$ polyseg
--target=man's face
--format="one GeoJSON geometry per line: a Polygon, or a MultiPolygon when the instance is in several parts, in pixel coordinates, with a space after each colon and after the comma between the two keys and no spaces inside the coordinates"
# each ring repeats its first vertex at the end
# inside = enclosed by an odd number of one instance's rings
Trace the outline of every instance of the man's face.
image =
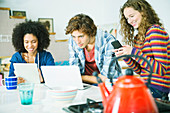
{"type": "Polygon", "coordinates": [[[80,48],[84,48],[88,45],[90,41],[90,37],[87,35],[77,30],[76,30],[74,31],[73,31],[71,35],[73,39],[80,48]]]}

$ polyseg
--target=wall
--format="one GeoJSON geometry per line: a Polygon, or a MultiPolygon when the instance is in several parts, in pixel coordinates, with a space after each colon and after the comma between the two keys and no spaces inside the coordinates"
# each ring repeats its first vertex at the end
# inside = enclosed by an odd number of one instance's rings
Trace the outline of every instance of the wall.
{"type": "Polygon", "coordinates": [[[49,45],[48,49],[52,54],[56,62],[57,61],[64,61],[69,59],[68,43],[68,41],[64,42],[55,42],[55,35],[51,35],[50,38],[51,42],[50,43],[50,47],[49,45]]]}
{"type": "MultiPolygon", "coordinates": [[[[27,19],[36,20],[38,20],[38,18],[53,18],[54,20],[54,32],[57,34],[53,36],[54,40],[57,39],[66,39],[69,37],[65,35],[64,30],[70,18],[79,13],[83,13],[87,14],[91,17],[92,17],[96,25],[100,25],[114,23],[119,23],[119,10],[126,0],[0,0],[0,7],[8,7],[12,9],[10,10],[17,10],[26,11],[27,19]]],[[[166,13],[170,10],[169,3],[170,5],[170,0],[148,0],[148,1],[153,7],[156,11],[158,15],[162,20],[162,23],[163,21],[165,27],[169,33],[170,35],[170,23],[168,19],[170,18],[170,15],[166,15],[169,13],[166,13]]],[[[59,43],[51,42],[57,44],[57,48],[53,48],[55,46],[51,46],[53,51],[55,50],[55,54],[59,53],[63,53],[58,48],[60,48],[59,44],[63,47],[62,45],[63,43],[59,43]]],[[[118,39],[121,40],[121,37],[118,33],[118,39]]],[[[67,51],[65,45],[63,51],[67,51]]],[[[68,57],[67,55],[65,59],[69,58],[68,57]]],[[[121,26],[117,26],[119,30],[119,28],[121,26]]],[[[55,59],[58,61],[58,58],[55,59]]],[[[67,45],[68,44],[64,43],[65,44],[67,45]]],[[[61,56],[59,59],[60,60],[61,56]]]]}
{"type": "MultiPolygon", "coordinates": [[[[21,23],[25,21],[25,19],[17,18],[15,17],[11,18],[9,14],[9,10],[4,10],[0,9],[0,20],[1,18],[0,27],[0,58],[3,57],[7,57],[12,56],[15,52],[14,47],[12,45],[12,37],[11,35],[14,27],[19,23],[21,23]]],[[[50,35],[50,38],[51,42],[49,47],[48,50],[49,51],[51,52],[56,62],[57,61],[61,61],[68,60],[69,55],[67,54],[69,53],[68,50],[68,42],[56,42],[55,39],[55,35],[50,35]]],[[[1,61],[0,63],[1,65],[1,61]]]]}
{"type": "MultiPolygon", "coordinates": [[[[112,13],[114,12],[118,12],[117,9],[119,9],[119,6],[114,6],[113,8],[111,4],[115,5],[114,1],[116,0],[59,0],[61,1],[57,0],[0,0],[0,7],[8,7],[12,9],[10,10],[21,10],[26,11],[27,15],[27,19],[38,20],[38,18],[54,18],[54,30],[56,33],[56,39],[60,39],[67,38],[64,33],[64,30],[67,24],[67,23],[71,17],[79,13],[83,13],[87,14],[92,17],[97,25],[101,24],[112,23],[116,22],[117,19],[118,21],[118,16],[115,16],[119,13],[112,13]]],[[[118,4],[120,4],[122,0],[118,0],[118,4]]]]}
{"type": "Polygon", "coordinates": [[[11,37],[12,33],[13,27],[17,26],[15,25],[17,24],[25,21],[25,19],[19,19],[15,18],[11,19],[9,14],[9,10],[0,10],[0,56],[11,56],[15,51],[12,45],[12,41],[11,43],[12,39],[11,41],[12,35],[11,37]]]}
{"type": "MultiPolygon", "coordinates": [[[[97,25],[112,23],[119,22],[119,10],[122,5],[126,0],[0,0],[0,7],[8,7],[12,9],[10,10],[21,10],[26,11],[28,20],[29,19],[36,20],[38,20],[38,18],[54,18],[54,30],[56,33],[55,39],[60,39],[67,38],[64,33],[65,26],[66,26],[68,21],[70,18],[78,13],[83,13],[87,14],[92,17],[97,25]]],[[[170,10],[169,3],[170,5],[170,0],[148,0],[156,11],[162,20],[165,25],[165,27],[168,31],[169,33],[170,29],[170,24],[168,18],[170,18],[170,15],[167,15],[167,11],[169,11],[170,10]]]]}

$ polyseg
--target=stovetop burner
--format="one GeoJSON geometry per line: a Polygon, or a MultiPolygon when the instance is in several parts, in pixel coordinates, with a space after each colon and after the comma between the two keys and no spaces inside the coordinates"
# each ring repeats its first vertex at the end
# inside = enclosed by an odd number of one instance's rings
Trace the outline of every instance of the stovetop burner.
{"type": "Polygon", "coordinates": [[[67,108],[63,108],[63,110],[64,110],[70,113],[70,112],[77,113],[103,113],[103,106],[102,102],[95,102],[94,100],[88,99],[87,98],[87,103],[86,104],[72,105],[67,108]]]}
{"type": "MultiPolygon", "coordinates": [[[[94,100],[88,99],[87,98],[87,103],[83,104],[74,105],[68,106],[70,107],[63,108],[63,110],[69,113],[103,113],[103,106],[102,101],[100,102],[95,102],[94,100]]],[[[155,99],[155,101],[157,105],[158,109],[160,113],[169,113],[170,109],[170,102],[169,100],[165,101],[159,99],[155,99]]]]}

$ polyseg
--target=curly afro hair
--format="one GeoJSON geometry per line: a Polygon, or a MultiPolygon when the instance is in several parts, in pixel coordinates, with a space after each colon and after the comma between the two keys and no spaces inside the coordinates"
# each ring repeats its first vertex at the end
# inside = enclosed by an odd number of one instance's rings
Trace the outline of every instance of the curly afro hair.
{"type": "Polygon", "coordinates": [[[12,43],[16,51],[21,52],[27,52],[25,48],[24,47],[24,39],[23,39],[26,34],[32,34],[37,37],[38,41],[38,46],[37,50],[39,51],[43,51],[43,49],[47,49],[50,43],[49,33],[45,26],[42,23],[34,21],[29,21],[27,22],[21,23],[16,26],[13,30],[12,39],[12,43]]]}

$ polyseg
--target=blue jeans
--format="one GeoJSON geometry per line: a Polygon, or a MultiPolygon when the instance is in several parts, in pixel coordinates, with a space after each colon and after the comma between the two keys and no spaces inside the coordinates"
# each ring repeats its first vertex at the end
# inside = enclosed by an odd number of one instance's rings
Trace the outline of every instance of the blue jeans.
{"type": "Polygon", "coordinates": [[[161,98],[163,100],[169,100],[168,93],[163,92],[151,87],[149,88],[151,92],[153,97],[156,98],[161,98]]]}

